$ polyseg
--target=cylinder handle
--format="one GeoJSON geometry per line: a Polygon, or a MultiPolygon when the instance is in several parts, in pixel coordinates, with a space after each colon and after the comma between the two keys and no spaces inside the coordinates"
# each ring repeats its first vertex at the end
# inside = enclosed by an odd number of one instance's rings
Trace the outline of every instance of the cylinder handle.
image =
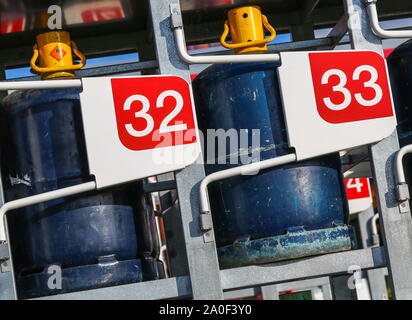
{"type": "Polygon", "coordinates": [[[39,56],[39,53],[38,46],[36,43],[33,47],[33,56],[30,62],[30,65],[32,69],[32,72],[37,74],[54,72],[78,70],[84,67],[86,63],[86,57],[79,51],[77,46],[75,42],[71,39],[70,44],[72,49],[75,55],[79,58],[80,58],[81,62],[79,63],[67,66],[44,67],[40,67],[36,65],[36,62],[39,56]]]}
{"type": "Polygon", "coordinates": [[[230,30],[229,26],[229,22],[230,21],[226,20],[224,26],[224,31],[221,37],[220,41],[223,47],[225,47],[231,49],[245,48],[246,47],[261,46],[266,44],[274,40],[276,36],[276,32],[274,28],[270,24],[266,16],[262,14],[262,21],[265,28],[271,33],[270,37],[260,40],[256,40],[240,43],[229,44],[226,41],[227,36],[230,30]]]}

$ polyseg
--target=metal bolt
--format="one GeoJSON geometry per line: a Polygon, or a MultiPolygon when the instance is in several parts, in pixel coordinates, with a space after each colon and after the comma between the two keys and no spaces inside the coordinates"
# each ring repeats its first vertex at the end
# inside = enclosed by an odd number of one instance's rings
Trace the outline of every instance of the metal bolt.
{"type": "Polygon", "coordinates": [[[1,272],[6,273],[4,272],[8,272],[12,271],[10,269],[10,263],[9,265],[8,260],[5,260],[5,261],[1,263],[0,268],[1,266],[1,272]]]}

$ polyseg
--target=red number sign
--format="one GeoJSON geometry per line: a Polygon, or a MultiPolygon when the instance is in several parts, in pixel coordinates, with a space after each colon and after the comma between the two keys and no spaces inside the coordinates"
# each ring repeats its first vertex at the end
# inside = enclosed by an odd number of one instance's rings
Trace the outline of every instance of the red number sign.
{"type": "Polygon", "coordinates": [[[368,178],[348,178],[350,179],[345,179],[345,182],[348,200],[351,200],[363,198],[368,198],[371,196],[369,187],[368,178]]]}
{"type": "Polygon", "coordinates": [[[379,54],[372,52],[335,52],[332,54],[324,52],[318,53],[309,53],[309,57],[318,112],[321,117],[327,122],[335,124],[393,116],[392,106],[388,80],[387,71],[384,59],[379,54]]]}
{"type": "Polygon", "coordinates": [[[194,132],[195,128],[195,123],[193,114],[190,87],[186,81],[178,77],[171,76],[169,77],[151,77],[133,78],[111,79],[118,133],[120,140],[125,147],[132,150],[143,150],[194,143],[196,139],[194,132]]]}

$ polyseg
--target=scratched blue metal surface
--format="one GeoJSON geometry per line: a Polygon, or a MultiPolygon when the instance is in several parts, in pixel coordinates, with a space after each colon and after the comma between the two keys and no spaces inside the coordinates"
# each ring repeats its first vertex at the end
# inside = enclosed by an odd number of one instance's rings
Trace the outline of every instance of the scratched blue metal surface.
{"type": "MultiPolygon", "coordinates": [[[[257,239],[285,234],[290,228],[303,227],[307,230],[323,229],[347,223],[348,214],[346,194],[339,156],[335,153],[299,163],[262,171],[257,175],[233,177],[210,185],[209,194],[217,243],[219,247],[231,244],[241,238],[257,239]]],[[[254,64],[229,64],[212,66],[197,76],[193,83],[193,87],[199,126],[207,138],[207,129],[248,129],[249,146],[251,145],[253,129],[260,129],[260,159],[264,160],[292,152],[288,146],[275,63],[256,63],[254,64]]],[[[207,174],[235,166],[228,164],[208,164],[205,166],[207,174]]],[[[250,155],[251,151],[247,149],[232,151],[228,142],[226,146],[227,155],[234,154],[238,161],[242,152],[250,155]]],[[[205,145],[205,159],[207,159],[209,150],[205,145]]],[[[314,248],[307,253],[317,253],[314,248]]],[[[299,94],[298,87],[295,94],[299,94]]],[[[289,250],[292,257],[293,250],[289,250]]],[[[216,142],[216,155],[218,146],[216,142]]]]}
{"type": "Polygon", "coordinates": [[[160,279],[165,278],[163,263],[155,258],[147,257],[143,259],[138,259],[118,261],[112,257],[106,257],[106,260],[96,264],[61,269],[61,288],[49,288],[50,283],[57,284],[56,278],[57,274],[54,270],[49,272],[47,265],[41,273],[33,274],[18,278],[17,285],[18,291],[22,293],[19,296],[20,299],[28,299],[38,297],[96,288],[120,285],[130,283],[160,279]]]}
{"type": "Polygon", "coordinates": [[[278,261],[328,253],[349,250],[356,247],[354,236],[351,240],[351,227],[345,226],[336,226],[338,227],[309,231],[301,230],[287,233],[287,234],[254,240],[241,240],[237,241],[232,245],[222,247],[218,249],[219,262],[222,269],[238,267],[247,265],[268,263],[278,261]]]}
{"type": "Polygon", "coordinates": [[[128,283],[139,282],[143,281],[141,259],[134,260],[114,261],[107,264],[101,264],[87,265],[61,269],[61,283],[55,278],[60,275],[55,272],[48,273],[48,266],[40,273],[36,274],[32,274],[19,278],[17,282],[17,288],[19,293],[19,299],[28,299],[37,297],[64,293],[89,289],[93,289],[102,287],[119,285],[128,283]]]}
{"type": "MultiPolygon", "coordinates": [[[[24,277],[41,278],[42,269],[51,264],[60,264],[64,269],[96,264],[100,256],[114,255],[119,262],[113,268],[119,267],[119,273],[112,272],[117,282],[126,281],[136,281],[136,277],[130,278],[125,271],[127,265],[120,262],[153,255],[158,251],[157,237],[154,233],[154,212],[146,200],[140,181],[138,182],[47,202],[17,210],[8,214],[9,229],[17,281],[26,281],[24,277]]],[[[1,107],[2,175],[6,201],[13,200],[90,181],[82,124],[78,89],[57,89],[55,90],[37,90],[17,91],[4,99],[1,107]]],[[[85,274],[85,278],[81,285],[85,286],[89,280],[91,286],[97,282],[85,274]]],[[[24,295],[24,289],[33,292],[37,289],[20,285],[20,294],[24,295]]],[[[66,274],[80,277],[81,272],[89,269],[79,268],[76,272],[66,274]]],[[[38,285],[39,281],[31,281],[31,285],[38,285]]],[[[39,286],[39,295],[44,293],[39,286]]],[[[67,283],[74,283],[69,278],[67,283]]],[[[71,289],[79,288],[74,285],[71,289]]],[[[107,284],[101,281],[102,286],[107,284]]]]}

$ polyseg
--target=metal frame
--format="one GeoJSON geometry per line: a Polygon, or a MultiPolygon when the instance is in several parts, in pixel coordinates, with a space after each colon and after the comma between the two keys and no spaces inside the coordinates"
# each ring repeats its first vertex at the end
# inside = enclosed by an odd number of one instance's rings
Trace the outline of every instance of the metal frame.
{"type": "MultiPolygon", "coordinates": [[[[201,181],[206,177],[202,164],[194,164],[175,174],[180,210],[180,214],[175,215],[182,230],[183,242],[176,246],[187,254],[184,263],[172,278],[160,280],[96,289],[40,298],[48,300],[53,299],[162,299],[191,297],[195,299],[221,299],[231,296],[230,292],[263,286],[266,298],[271,298],[269,290],[283,286],[285,282],[308,281],[332,275],[347,274],[350,266],[357,264],[363,271],[387,267],[394,299],[412,299],[412,219],[408,209],[408,214],[399,213],[394,179],[392,169],[395,153],[399,148],[396,132],[390,137],[369,147],[378,199],[381,228],[384,247],[370,247],[362,249],[304,258],[264,265],[259,265],[223,270],[219,269],[213,230],[208,230],[209,234],[208,241],[204,241],[200,220],[201,215],[199,190],[201,181]]],[[[157,59],[157,64],[151,63],[149,69],[157,67],[162,74],[172,74],[190,80],[188,63],[207,63],[228,62],[228,55],[223,58],[189,56],[182,45],[176,46],[173,31],[182,44],[184,40],[183,31],[178,18],[171,15],[170,5],[179,6],[178,0],[149,0],[157,59]]],[[[344,0],[351,42],[353,49],[364,49],[382,52],[381,40],[373,33],[367,14],[366,0],[344,0]]],[[[297,48],[302,49],[306,47],[325,46],[331,48],[338,42],[304,39],[297,48]]],[[[3,278],[10,277],[10,273],[0,273],[0,286],[1,298],[10,298],[13,290],[6,286],[9,282],[3,278]]],[[[338,39],[342,38],[344,31],[340,22],[331,34],[338,39]]],[[[34,84],[6,83],[0,82],[0,86],[7,88],[11,86],[23,88],[34,84]]],[[[4,70],[0,68],[0,78],[4,77],[4,70]]],[[[276,59],[277,54],[269,59],[276,59]]],[[[293,42],[290,47],[295,47],[293,42]]]]}
{"type": "MultiPolygon", "coordinates": [[[[393,175],[393,169],[394,154],[400,149],[396,131],[391,136],[369,147],[369,152],[372,165],[372,172],[376,189],[380,222],[382,229],[382,235],[384,244],[383,248],[385,252],[389,276],[390,276],[392,293],[395,299],[412,299],[412,222],[412,218],[410,213],[404,214],[399,213],[396,192],[396,187],[393,175]]],[[[368,1],[362,0],[344,0],[346,11],[348,14],[348,20],[349,34],[351,38],[351,45],[353,49],[361,49],[375,51],[383,55],[382,41],[374,34],[368,17],[366,5],[368,1]]]]}
{"type": "MultiPolygon", "coordinates": [[[[190,276],[193,299],[223,299],[223,293],[221,287],[216,247],[214,241],[204,242],[203,237],[203,233],[200,226],[200,215],[198,185],[205,175],[203,166],[199,163],[196,163],[175,174],[179,201],[187,259],[188,269],[190,276]]],[[[150,9],[152,20],[155,45],[160,73],[180,76],[190,82],[190,77],[189,66],[182,61],[178,55],[178,50],[175,45],[174,36],[171,27],[171,22],[170,5],[174,4],[179,6],[178,0],[150,0],[150,9]]],[[[213,230],[210,230],[210,234],[213,235],[213,230]]],[[[203,157],[201,153],[199,157],[203,157]]]]}
{"type": "MultiPolygon", "coordinates": [[[[0,300],[11,300],[15,298],[15,292],[13,283],[13,279],[9,263],[9,252],[8,243],[0,243],[0,300]]],[[[2,184],[1,171],[0,174],[0,205],[3,206],[4,200],[3,189],[2,184]]],[[[5,80],[6,76],[5,71],[5,66],[0,63],[0,80],[5,80]]],[[[0,90],[0,100],[6,96],[7,96],[7,92],[0,90]]],[[[0,225],[1,229],[3,227],[0,225]]]]}

